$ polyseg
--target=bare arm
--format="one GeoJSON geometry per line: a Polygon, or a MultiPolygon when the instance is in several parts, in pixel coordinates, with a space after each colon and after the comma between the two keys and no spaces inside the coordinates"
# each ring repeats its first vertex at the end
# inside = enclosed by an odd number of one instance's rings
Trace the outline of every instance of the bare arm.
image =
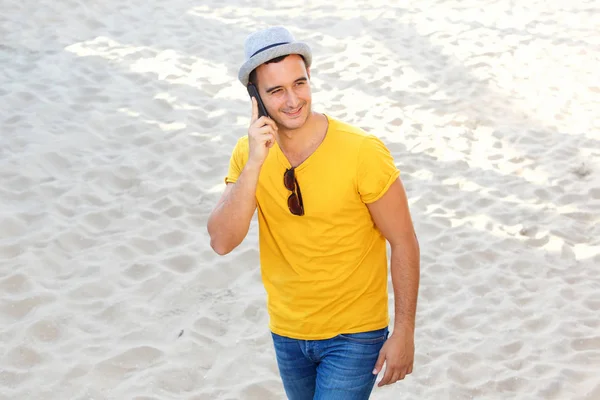
{"type": "Polygon", "coordinates": [[[395,315],[395,321],[394,328],[408,330],[414,334],[415,326],[415,320],[420,274],[420,251],[416,235],[413,233],[412,237],[405,237],[402,244],[391,245],[391,274],[394,293],[395,315]]]}
{"type": "Polygon", "coordinates": [[[228,184],[223,194],[209,217],[207,227],[211,240],[211,246],[215,252],[221,255],[229,253],[239,245],[248,233],[250,223],[257,206],[256,199],[256,190],[261,169],[270,149],[274,144],[276,133],[278,129],[274,121],[266,117],[258,117],[258,106],[255,98],[252,97],[252,111],[251,124],[248,131],[249,147],[249,156],[235,184],[228,184]]]}
{"type": "Polygon", "coordinates": [[[261,166],[255,167],[247,163],[236,183],[232,183],[228,184],[221,198],[210,215],[207,226],[211,241],[211,248],[220,255],[224,255],[230,252],[240,244],[247,235],[252,217],[256,209],[256,189],[261,166]]]}
{"type": "Polygon", "coordinates": [[[412,373],[414,358],[414,343],[415,317],[420,276],[420,251],[409,210],[405,192],[401,180],[397,179],[391,186],[383,197],[368,206],[373,219],[376,225],[391,245],[391,274],[394,293],[395,315],[394,329],[392,334],[381,350],[373,374],[378,374],[386,362],[386,371],[378,386],[388,385],[403,379],[408,374],[412,373]]]}
{"type": "Polygon", "coordinates": [[[394,292],[395,316],[395,328],[414,330],[420,271],[420,250],[417,238],[413,226],[403,185],[399,179],[391,185],[384,197],[367,206],[376,225],[390,243],[391,251],[391,275],[394,292]]]}

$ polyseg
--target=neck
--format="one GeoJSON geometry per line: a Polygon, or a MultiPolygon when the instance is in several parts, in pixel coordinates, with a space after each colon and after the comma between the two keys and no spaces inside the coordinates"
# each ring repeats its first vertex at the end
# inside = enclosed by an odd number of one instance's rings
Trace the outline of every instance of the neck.
{"type": "Polygon", "coordinates": [[[301,153],[313,144],[315,140],[325,132],[319,128],[323,125],[321,119],[325,117],[314,112],[311,112],[303,126],[297,129],[291,130],[287,130],[280,126],[278,134],[278,144],[284,153],[301,153]]]}

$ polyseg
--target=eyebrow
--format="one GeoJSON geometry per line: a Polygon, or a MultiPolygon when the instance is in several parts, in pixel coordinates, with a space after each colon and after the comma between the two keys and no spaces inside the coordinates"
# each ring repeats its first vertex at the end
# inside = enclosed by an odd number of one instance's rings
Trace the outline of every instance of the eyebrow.
{"type": "MultiPolygon", "coordinates": [[[[270,93],[277,89],[282,88],[282,87],[280,84],[279,86],[275,86],[267,89],[266,92],[267,93],[269,94],[270,93]]],[[[302,77],[295,80],[294,83],[303,82],[305,82],[309,80],[305,77],[302,77]]]]}

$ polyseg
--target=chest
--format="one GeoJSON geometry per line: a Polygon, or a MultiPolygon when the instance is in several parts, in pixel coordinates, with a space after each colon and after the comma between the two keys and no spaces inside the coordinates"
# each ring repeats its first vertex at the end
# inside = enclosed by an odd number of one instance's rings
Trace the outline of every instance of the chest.
{"type": "Polygon", "coordinates": [[[324,134],[320,134],[315,136],[312,140],[307,146],[300,150],[290,151],[292,150],[285,150],[284,148],[280,148],[281,153],[288,161],[291,166],[297,167],[304,163],[320,146],[324,138],[324,134]]]}
{"type": "MultiPolygon", "coordinates": [[[[326,165],[303,165],[294,171],[304,206],[306,218],[330,219],[332,215],[354,211],[364,208],[357,190],[355,170],[342,166],[332,162],[326,165]]],[[[261,208],[268,214],[276,218],[286,218],[290,216],[287,201],[292,192],[285,187],[283,179],[286,167],[282,165],[277,165],[262,171],[257,190],[257,200],[261,208]]]]}

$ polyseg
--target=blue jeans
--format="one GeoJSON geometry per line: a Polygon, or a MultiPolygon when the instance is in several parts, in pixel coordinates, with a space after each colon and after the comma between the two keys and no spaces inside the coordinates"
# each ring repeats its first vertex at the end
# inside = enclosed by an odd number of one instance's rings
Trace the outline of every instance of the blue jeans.
{"type": "Polygon", "coordinates": [[[299,340],[285,337],[272,333],[278,367],[286,394],[289,400],[359,400],[368,399],[374,386],[377,376],[372,373],[381,349],[389,334],[388,327],[379,330],[350,334],[341,334],[333,338],[324,340],[299,340]]]}

